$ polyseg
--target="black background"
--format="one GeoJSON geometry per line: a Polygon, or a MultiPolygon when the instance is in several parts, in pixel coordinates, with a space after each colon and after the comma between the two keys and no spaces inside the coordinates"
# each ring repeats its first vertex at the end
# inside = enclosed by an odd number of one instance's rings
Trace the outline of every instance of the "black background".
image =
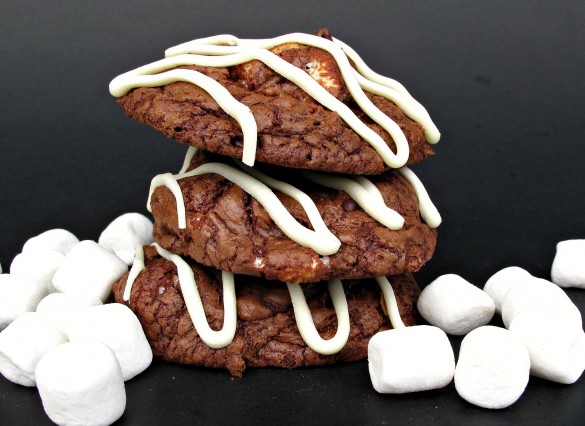
{"type": "MultiPolygon", "coordinates": [[[[585,237],[584,192],[585,117],[585,5],[578,1],[300,1],[274,2],[217,0],[153,2],[75,1],[3,1],[0,5],[0,262],[5,272],[27,239],[50,228],[63,227],[84,239],[97,239],[102,229],[118,215],[131,211],[144,212],[150,179],[157,173],[178,170],[185,149],[126,117],[107,91],[109,81],[118,74],[162,57],[165,48],[195,38],[228,32],[243,38],[265,38],[291,32],[310,32],[327,25],[335,36],[350,44],[374,70],[400,80],[427,109],[443,133],[434,158],[414,167],[443,216],[436,255],[416,277],[423,287],[443,273],[456,273],[481,287],[493,273],[510,264],[520,266],[537,276],[548,279],[557,241],[585,237]]],[[[379,396],[370,385],[366,362],[331,367],[290,371],[274,369],[248,370],[242,379],[231,380],[229,373],[177,366],[155,361],[146,372],[127,383],[127,409],[119,424],[268,423],[384,423],[565,424],[580,423],[585,417],[585,379],[568,387],[533,378],[519,401],[507,409],[492,412],[470,405],[458,396],[453,385],[441,390],[398,396],[379,396]]],[[[1,424],[48,423],[36,390],[20,387],[0,377],[0,420],[1,424]]],[[[584,290],[569,290],[570,296],[585,313],[584,290]]],[[[456,350],[460,339],[452,339],[456,350]]]]}

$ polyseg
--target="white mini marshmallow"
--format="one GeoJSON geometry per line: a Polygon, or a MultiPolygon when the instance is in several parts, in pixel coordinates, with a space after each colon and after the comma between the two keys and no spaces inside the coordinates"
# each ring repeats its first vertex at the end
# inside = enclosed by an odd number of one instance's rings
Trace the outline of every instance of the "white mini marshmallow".
{"type": "Polygon", "coordinates": [[[47,295],[47,288],[45,283],[31,279],[26,277],[9,274],[0,274],[0,330],[5,328],[20,315],[26,312],[36,311],[35,310],[40,300],[47,295]]]}
{"type": "Polygon", "coordinates": [[[526,310],[536,310],[544,317],[551,317],[555,316],[559,313],[569,314],[573,316],[573,321],[580,328],[582,323],[580,311],[573,303],[563,290],[551,282],[546,280],[534,277],[531,277],[518,283],[510,289],[505,298],[502,305],[502,319],[505,326],[508,327],[516,315],[526,310]]]}
{"type": "Polygon", "coordinates": [[[98,241],[100,244],[111,249],[128,265],[132,264],[134,257],[136,244],[148,245],[153,242],[152,230],[153,232],[153,225],[152,221],[142,214],[136,213],[127,213],[118,217],[107,226],[101,234],[98,241]]]}
{"type": "Polygon", "coordinates": [[[91,306],[96,306],[102,304],[101,300],[94,298],[87,298],[76,294],[56,293],[52,293],[41,300],[38,305],[36,312],[44,317],[65,334],[67,334],[69,325],[75,322],[79,313],[91,306]]]}
{"type": "Polygon", "coordinates": [[[49,351],[39,362],[36,369],[37,385],[44,409],[49,418],[58,425],[75,426],[110,425],[122,416],[126,406],[126,392],[119,364],[112,350],[102,343],[97,341],[87,340],[86,341],[68,342],[49,351]]]}
{"type": "Polygon", "coordinates": [[[455,362],[453,350],[446,334],[440,328],[424,325],[389,330],[377,333],[370,340],[368,347],[368,364],[370,376],[374,389],[380,393],[389,393],[396,394],[436,389],[444,387],[452,381],[455,369],[455,362]]]}
{"type": "Polygon", "coordinates": [[[496,309],[496,313],[500,314],[501,312],[502,304],[508,291],[516,284],[521,281],[532,276],[530,273],[519,267],[513,266],[502,269],[490,277],[485,284],[483,289],[494,301],[496,309]]]}
{"type": "Polygon", "coordinates": [[[49,292],[51,293],[56,291],[52,284],[52,278],[64,259],[64,254],[59,251],[55,250],[30,249],[25,252],[18,254],[14,259],[10,267],[10,273],[14,275],[19,275],[28,277],[45,283],[49,292]]]}
{"type": "Polygon", "coordinates": [[[467,401],[478,406],[491,409],[501,409],[509,406],[518,400],[524,391],[529,380],[530,362],[528,351],[520,339],[504,328],[489,326],[484,326],[476,329],[467,334],[461,344],[458,361],[455,369],[454,382],[458,394],[467,401]]]}
{"type": "Polygon", "coordinates": [[[109,346],[114,352],[120,364],[124,380],[129,380],[146,369],[150,365],[153,356],[151,348],[145,336],[139,321],[133,312],[127,306],[115,303],[91,307],[81,312],[68,327],[68,335],[71,342],[83,339],[93,339],[101,341],[109,346]]]}
{"type": "Polygon", "coordinates": [[[514,317],[509,327],[510,331],[519,337],[526,347],[530,356],[532,375],[563,384],[570,384],[575,382],[581,375],[585,369],[585,335],[581,325],[577,326],[571,314],[560,311],[553,317],[542,316],[539,311],[529,310],[520,313],[514,317]]]}
{"type": "Polygon", "coordinates": [[[585,238],[578,240],[570,240],[559,242],[556,247],[556,254],[553,261],[551,272],[551,278],[554,283],[561,287],[572,287],[585,288],[585,238]]]}
{"type": "Polygon", "coordinates": [[[440,328],[447,333],[453,335],[464,335],[475,328],[489,323],[495,313],[495,304],[491,297],[481,290],[459,276],[454,274],[447,274],[439,277],[423,289],[417,303],[417,307],[421,315],[431,324],[440,328]]]}
{"type": "Polygon", "coordinates": [[[36,365],[44,354],[54,347],[67,341],[66,336],[50,323],[36,313],[28,312],[21,315],[4,330],[0,334],[0,373],[9,380],[20,385],[32,387],[36,385],[35,374],[36,365]]]}
{"type": "Polygon", "coordinates": [[[111,294],[112,284],[122,276],[127,270],[127,265],[110,250],[93,241],[85,240],[74,246],[65,257],[61,265],[53,277],[53,285],[59,291],[64,293],[81,294],[88,298],[97,297],[104,303],[111,294]]]}
{"type": "Polygon", "coordinates": [[[60,252],[65,256],[71,248],[79,242],[78,238],[75,235],[68,231],[63,229],[53,229],[42,233],[26,241],[22,250],[23,253],[32,250],[36,251],[41,250],[55,250],[60,252]]]}

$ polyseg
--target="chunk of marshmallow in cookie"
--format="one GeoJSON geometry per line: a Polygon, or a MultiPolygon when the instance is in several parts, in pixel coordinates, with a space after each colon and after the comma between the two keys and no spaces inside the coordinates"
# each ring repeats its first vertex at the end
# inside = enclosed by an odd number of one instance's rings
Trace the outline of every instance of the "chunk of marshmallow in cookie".
{"type": "Polygon", "coordinates": [[[61,251],[46,249],[30,249],[25,252],[18,254],[14,259],[10,267],[10,273],[14,275],[19,275],[31,278],[35,280],[44,282],[47,288],[50,293],[55,292],[52,282],[52,278],[64,259],[64,255],[61,251]]]}
{"type": "Polygon", "coordinates": [[[580,311],[573,303],[563,290],[551,282],[546,280],[534,277],[531,277],[518,283],[510,289],[503,302],[502,307],[502,319],[505,326],[508,327],[515,316],[524,311],[530,310],[535,311],[540,315],[548,318],[556,316],[561,313],[573,316],[573,323],[580,328],[582,323],[580,311]]]}
{"type": "Polygon", "coordinates": [[[380,393],[389,393],[396,394],[436,389],[444,387],[452,381],[455,369],[455,360],[453,350],[446,334],[439,328],[432,326],[420,325],[389,330],[377,333],[370,340],[368,347],[368,364],[370,376],[374,389],[380,393]]]}
{"type": "Polygon", "coordinates": [[[585,336],[581,324],[576,324],[574,316],[565,311],[559,311],[553,316],[544,315],[535,309],[521,312],[512,319],[509,330],[523,342],[529,352],[531,364],[531,374],[544,379],[564,384],[574,383],[581,375],[585,369],[585,336]]]}
{"type": "Polygon", "coordinates": [[[119,362],[124,380],[129,380],[146,369],[150,365],[153,356],[151,348],[145,336],[139,321],[133,312],[127,306],[116,303],[90,307],[79,313],[67,327],[69,340],[74,341],[89,339],[98,340],[108,345],[114,352],[119,362]]]}
{"type": "Polygon", "coordinates": [[[556,247],[556,254],[553,261],[551,272],[551,278],[554,283],[561,287],[572,287],[585,288],[585,239],[567,240],[558,243],[556,247]]]}
{"type": "Polygon", "coordinates": [[[9,274],[0,274],[0,330],[5,328],[20,315],[26,312],[30,312],[35,310],[40,300],[46,296],[48,291],[45,283],[27,277],[9,274]]]}
{"type": "Polygon", "coordinates": [[[463,335],[480,326],[487,324],[493,317],[495,310],[495,304],[490,296],[461,277],[454,274],[447,274],[439,277],[423,289],[417,303],[417,307],[421,315],[431,324],[440,328],[450,335],[463,335]]]}
{"type": "Polygon", "coordinates": [[[44,232],[26,241],[22,249],[23,254],[29,251],[50,250],[60,251],[65,256],[79,241],[75,235],[68,231],[63,229],[53,229],[44,232]]]}
{"type": "Polygon", "coordinates": [[[99,236],[98,243],[112,250],[128,265],[132,264],[134,257],[136,244],[145,245],[150,245],[153,241],[153,222],[145,216],[139,213],[127,213],[118,217],[109,224],[99,236]]]}
{"type": "Polygon", "coordinates": [[[110,250],[93,241],[85,240],[74,246],[68,253],[53,278],[53,286],[60,292],[71,294],[79,294],[89,298],[98,298],[104,303],[111,294],[112,284],[127,271],[127,265],[110,250]]]}
{"type": "Polygon", "coordinates": [[[467,334],[461,343],[458,361],[455,369],[454,382],[458,394],[467,401],[478,406],[491,409],[500,409],[510,406],[519,399],[526,387],[529,379],[530,361],[527,349],[519,338],[504,328],[489,326],[484,326],[476,329],[467,334]]]}
{"type": "Polygon", "coordinates": [[[36,386],[35,369],[42,356],[54,347],[67,341],[66,336],[49,322],[45,321],[43,317],[34,312],[28,312],[21,315],[4,330],[0,334],[0,373],[13,382],[25,386],[36,386]]]}
{"type": "Polygon", "coordinates": [[[74,322],[77,315],[84,310],[92,306],[102,305],[102,301],[94,297],[88,298],[78,294],[52,293],[47,296],[40,301],[37,307],[36,312],[41,315],[49,321],[53,323],[58,329],[67,334],[68,326],[74,322]]]}
{"type": "Polygon", "coordinates": [[[113,423],[122,416],[126,405],[126,393],[121,370],[115,355],[108,346],[98,341],[85,340],[74,342],[68,342],[54,348],[45,355],[39,362],[36,369],[37,387],[46,413],[53,422],[60,425],[108,425],[113,423]]]}
{"type": "Polygon", "coordinates": [[[496,313],[501,314],[502,303],[508,292],[514,285],[523,280],[532,276],[530,273],[519,267],[513,266],[502,269],[490,277],[485,284],[483,289],[494,301],[496,309],[496,313]]]}

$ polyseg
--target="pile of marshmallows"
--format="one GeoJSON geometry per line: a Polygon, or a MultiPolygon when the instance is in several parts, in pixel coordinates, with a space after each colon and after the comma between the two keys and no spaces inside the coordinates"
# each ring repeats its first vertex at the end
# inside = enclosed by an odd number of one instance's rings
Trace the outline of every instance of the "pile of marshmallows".
{"type": "Polygon", "coordinates": [[[151,244],[153,222],[139,213],[128,213],[117,218],[102,232],[97,243],[89,240],[81,241],[71,233],[62,229],[50,230],[28,240],[10,265],[10,272],[0,276],[0,373],[13,382],[24,386],[37,387],[46,413],[52,421],[60,425],[82,425],[111,424],[123,414],[126,404],[125,382],[142,372],[150,365],[153,355],[140,324],[133,312],[125,305],[114,303],[104,304],[111,296],[112,284],[124,274],[133,261],[135,244],[151,244]]]}
{"type": "Polygon", "coordinates": [[[374,388],[381,393],[402,393],[442,388],[454,380],[455,388],[461,397],[475,405],[492,409],[505,408],[517,401],[524,391],[530,375],[564,384],[574,383],[585,369],[585,335],[579,310],[560,287],[574,287],[585,288],[585,240],[569,240],[558,243],[551,273],[552,282],[535,277],[522,268],[508,267],[496,273],[486,282],[483,291],[459,276],[451,274],[440,276],[422,291],[417,306],[421,316],[431,324],[390,330],[376,334],[370,341],[368,349],[369,371],[374,388]],[[463,337],[456,366],[453,350],[446,334],[463,337]],[[487,325],[495,313],[501,314],[505,328],[487,325]]]}
{"type": "MultiPolygon", "coordinates": [[[[129,213],[116,218],[102,233],[97,241],[80,241],[70,232],[60,229],[50,230],[28,240],[10,265],[10,273],[0,275],[0,373],[13,382],[26,386],[37,386],[45,410],[50,419],[60,425],[112,424],[123,414],[126,404],[125,382],[145,370],[152,362],[152,352],[137,318],[124,304],[106,303],[111,296],[112,284],[124,274],[133,261],[135,244],[146,245],[152,243],[152,221],[139,213],[129,213]]],[[[417,304],[419,312],[431,325],[400,327],[376,334],[370,341],[368,349],[369,371],[374,388],[380,393],[402,393],[442,388],[454,380],[457,392],[466,400],[478,406],[495,409],[510,406],[521,396],[528,382],[529,374],[564,384],[574,383],[585,369],[585,335],[579,310],[560,287],[585,287],[585,239],[559,242],[552,268],[552,282],[537,278],[517,266],[503,269],[489,279],[482,290],[454,274],[440,276],[423,290],[417,304]],[[457,364],[447,334],[464,335],[457,364]],[[506,328],[487,326],[496,312],[501,315],[506,328]]]]}

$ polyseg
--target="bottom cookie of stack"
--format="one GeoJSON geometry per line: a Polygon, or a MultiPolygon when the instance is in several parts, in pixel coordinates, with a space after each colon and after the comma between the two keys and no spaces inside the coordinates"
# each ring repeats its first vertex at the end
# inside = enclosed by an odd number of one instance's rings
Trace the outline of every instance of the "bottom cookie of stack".
{"type": "Polygon", "coordinates": [[[355,361],[366,358],[369,339],[377,332],[392,328],[391,315],[395,323],[397,310],[403,323],[408,326],[415,324],[415,306],[420,291],[411,274],[407,274],[378,279],[337,281],[303,284],[288,284],[255,277],[225,273],[181,258],[155,245],[144,247],[143,256],[138,255],[131,271],[113,285],[116,302],[127,304],[138,316],[155,355],[167,361],[213,368],[226,368],[233,376],[241,376],[247,367],[280,367],[289,368],[317,366],[343,361],[355,361]],[[299,285],[309,310],[303,309],[302,301],[291,302],[291,293],[297,300],[299,285]],[[342,286],[344,295],[330,296],[342,286]],[[201,300],[202,309],[197,312],[197,298],[201,300]],[[231,287],[227,284],[232,278],[235,284],[231,287]],[[385,286],[386,296],[380,289],[385,286]]]}

